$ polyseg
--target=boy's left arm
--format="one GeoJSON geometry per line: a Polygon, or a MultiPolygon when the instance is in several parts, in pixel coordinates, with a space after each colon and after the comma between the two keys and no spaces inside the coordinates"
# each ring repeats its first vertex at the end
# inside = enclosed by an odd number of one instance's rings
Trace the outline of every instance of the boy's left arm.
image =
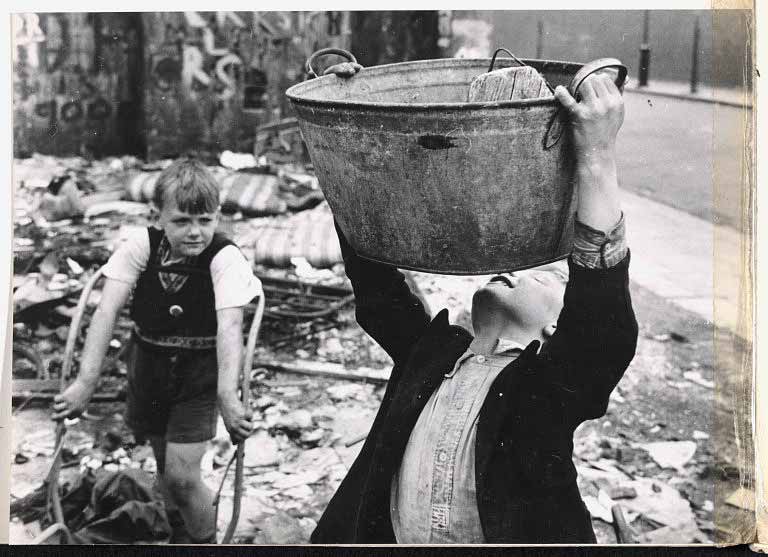
{"type": "Polygon", "coordinates": [[[629,292],[628,267],[630,258],[624,234],[624,218],[620,209],[615,153],[615,140],[624,118],[623,98],[610,77],[595,74],[583,82],[581,90],[582,101],[578,102],[560,86],[554,94],[569,113],[576,160],[576,177],[578,184],[578,213],[573,253],[569,259],[570,276],[556,330],[541,352],[541,360],[548,371],[539,380],[539,387],[547,391],[551,398],[558,400],[568,419],[576,423],[603,415],[606,410],[609,396],[634,356],[638,330],[629,292]]]}
{"type": "Polygon", "coordinates": [[[244,352],[242,339],[243,307],[230,307],[217,310],[217,350],[218,372],[217,396],[221,413],[226,428],[232,438],[233,442],[237,443],[248,437],[252,431],[251,412],[242,403],[238,393],[238,385],[244,352]]]}
{"type": "Polygon", "coordinates": [[[264,295],[260,281],[254,276],[250,264],[235,245],[224,247],[214,258],[211,263],[211,274],[214,286],[217,322],[217,344],[218,373],[217,396],[219,408],[226,428],[235,443],[242,441],[252,433],[251,410],[243,405],[238,394],[240,374],[244,359],[243,330],[244,306],[257,297],[264,295]]]}

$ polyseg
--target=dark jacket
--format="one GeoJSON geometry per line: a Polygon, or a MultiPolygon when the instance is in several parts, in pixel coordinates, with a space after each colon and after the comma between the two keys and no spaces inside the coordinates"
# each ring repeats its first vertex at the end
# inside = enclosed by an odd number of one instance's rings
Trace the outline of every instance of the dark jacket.
{"type": "MultiPolygon", "coordinates": [[[[621,263],[608,270],[585,269],[569,261],[570,275],[555,335],[540,349],[536,340],[495,379],[481,410],[477,427],[475,471],[479,515],[487,543],[595,543],[589,514],[580,498],[572,458],[574,429],[582,422],[605,414],[609,397],[634,355],[638,330],[628,290],[629,254],[621,263]]],[[[355,292],[357,322],[392,356],[394,367],[378,413],[361,452],[331,500],[311,538],[313,543],[396,543],[390,516],[390,487],[393,476],[399,467],[411,432],[429,398],[473,340],[471,334],[461,327],[450,325],[444,309],[431,322],[420,301],[410,292],[402,274],[392,267],[359,259],[341,236],[345,267],[355,292]]]]}

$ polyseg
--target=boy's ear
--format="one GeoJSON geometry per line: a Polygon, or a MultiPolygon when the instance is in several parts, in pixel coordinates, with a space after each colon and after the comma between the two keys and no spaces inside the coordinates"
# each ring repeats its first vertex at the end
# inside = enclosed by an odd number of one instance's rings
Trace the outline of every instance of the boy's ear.
{"type": "Polygon", "coordinates": [[[556,323],[553,323],[548,325],[543,329],[543,333],[545,338],[549,338],[553,336],[555,332],[557,327],[556,323]]]}

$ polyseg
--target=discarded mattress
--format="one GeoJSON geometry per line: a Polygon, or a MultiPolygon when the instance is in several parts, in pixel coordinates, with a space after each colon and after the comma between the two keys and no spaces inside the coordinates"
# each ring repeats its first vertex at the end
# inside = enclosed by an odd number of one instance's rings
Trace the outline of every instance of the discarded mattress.
{"type": "MultiPolygon", "coordinates": [[[[320,190],[300,186],[289,189],[284,187],[279,177],[271,174],[233,173],[220,178],[220,202],[224,213],[240,212],[247,217],[284,214],[288,211],[298,211],[315,206],[324,199],[320,190]]],[[[152,200],[159,172],[137,172],[128,179],[126,189],[129,198],[134,201],[147,202],[152,200]]]]}
{"type": "Polygon", "coordinates": [[[324,203],[314,209],[286,217],[265,218],[252,221],[249,230],[238,236],[238,243],[254,263],[278,267],[291,267],[291,258],[298,257],[305,258],[313,267],[322,268],[330,267],[342,261],[341,253],[333,222],[333,217],[326,203],[324,203]]]}

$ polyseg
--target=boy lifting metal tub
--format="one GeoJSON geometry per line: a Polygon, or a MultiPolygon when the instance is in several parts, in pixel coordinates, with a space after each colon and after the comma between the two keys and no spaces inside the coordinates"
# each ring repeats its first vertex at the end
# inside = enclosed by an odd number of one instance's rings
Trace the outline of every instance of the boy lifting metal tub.
{"type": "MultiPolygon", "coordinates": [[[[446,118],[463,113],[452,133],[435,125],[430,135],[427,104],[408,103],[409,96],[425,92],[414,75],[386,100],[373,86],[366,90],[365,70],[350,63],[329,69],[337,75],[318,79],[306,103],[299,85],[288,94],[296,107],[323,107],[319,81],[327,80],[351,106],[337,115],[336,133],[358,134],[362,148],[374,146],[382,149],[344,167],[351,173],[348,193],[341,193],[330,168],[336,157],[327,142],[309,140],[310,152],[335,215],[346,271],[355,289],[357,322],[386,350],[395,362],[382,404],[356,461],[334,495],[312,535],[313,543],[595,543],[590,517],[579,493],[572,457],[574,429],[582,422],[604,415],[610,395],[634,356],[638,331],[628,288],[629,255],[618,189],[614,144],[625,115],[622,97],[614,76],[596,73],[590,64],[573,78],[570,90],[558,83],[550,99],[523,101],[525,111],[546,106],[551,118],[518,132],[517,142],[532,142],[519,153],[499,148],[493,156],[502,157],[494,193],[479,210],[458,206],[472,201],[451,197],[451,183],[441,192],[438,161],[466,160],[467,152],[491,144],[479,136],[482,122],[499,104],[464,108],[458,102],[431,103],[446,118]],[[388,156],[400,167],[412,157],[426,162],[437,173],[421,174],[423,198],[440,205],[413,207],[412,215],[433,209],[444,221],[419,228],[417,233],[438,237],[417,238],[413,229],[401,230],[398,238],[375,239],[370,230],[389,226],[387,209],[397,205],[396,193],[367,190],[373,179],[363,177],[366,165],[377,175],[388,156]],[[429,317],[395,266],[450,273],[488,273],[518,269],[515,273],[499,273],[473,295],[472,303],[473,334],[449,323],[447,309],[429,317]],[[567,177],[561,185],[535,181],[553,178],[517,160],[527,152],[544,148],[555,116],[562,121],[560,146],[568,167],[555,172],[567,177]],[[562,214],[552,217],[544,203],[523,203],[517,179],[505,184],[504,178],[525,168],[528,190],[558,191],[562,214]],[[512,235],[482,229],[501,211],[516,215],[515,202],[530,213],[512,235]],[[385,134],[396,126],[394,143],[355,127],[366,116],[379,118],[385,134]],[[450,231],[451,212],[470,216],[469,226],[481,239],[450,231]],[[558,224],[540,248],[534,248],[543,221],[558,224]],[[398,242],[414,242],[418,248],[398,255],[398,242]],[[523,249],[499,241],[525,237],[523,249]],[[542,264],[566,255],[567,267],[542,264]],[[571,184],[577,213],[569,219],[571,184]],[[395,123],[393,115],[411,114],[411,121],[395,123]],[[465,151],[451,160],[452,148],[465,151]],[[381,252],[370,251],[379,240],[381,252]],[[351,210],[343,202],[357,203],[351,210]]],[[[298,110],[305,137],[317,136],[328,122],[298,110]]],[[[445,82],[467,79],[447,71],[445,82]]],[[[486,174],[475,188],[489,187],[486,174]]]]}

